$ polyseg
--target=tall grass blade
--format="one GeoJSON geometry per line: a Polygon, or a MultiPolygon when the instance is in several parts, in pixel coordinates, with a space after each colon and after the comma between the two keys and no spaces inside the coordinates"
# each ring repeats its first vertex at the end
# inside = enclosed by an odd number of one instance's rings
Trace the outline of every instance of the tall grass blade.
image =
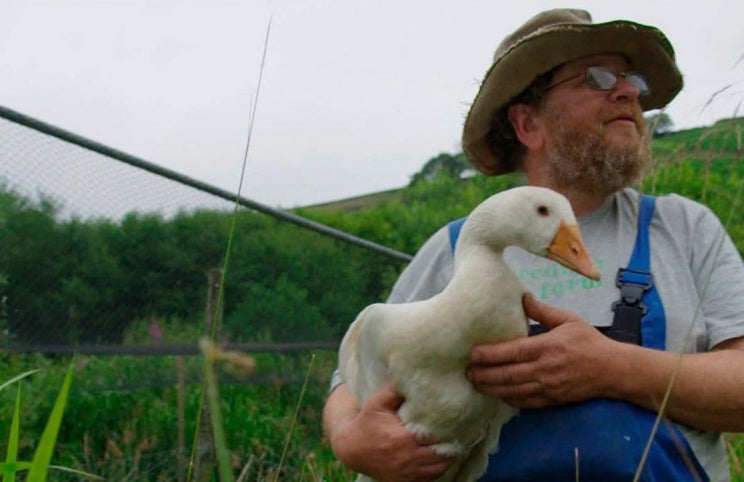
{"type": "Polygon", "coordinates": [[[274,482],[278,482],[278,478],[287,455],[292,436],[299,414],[302,403],[307,387],[313,363],[315,359],[315,353],[313,353],[310,360],[298,401],[295,410],[285,442],[281,458],[274,477],[274,482]]]}
{"type": "Polygon", "coordinates": [[[31,464],[28,462],[16,462],[11,463],[7,462],[0,463],[0,473],[3,477],[2,481],[15,481],[15,474],[18,472],[29,469],[31,464]]]}
{"type": "MultiPolygon", "coordinates": [[[[217,310],[218,314],[223,303],[225,282],[227,275],[237,223],[237,217],[247,163],[255,117],[266,58],[271,27],[271,18],[269,18],[265,39],[261,63],[259,71],[256,93],[252,103],[247,136],[244,152],[240,178],[238,183],[238,187],[233,210],[230,230],[228,237],[226,251],[223,263],[222,277],[220,284],[217,301],[217,310]]],[[[187,477],[187,481],[191,481],[194,467],[198,434],[198,428],[200,424],[201,416],[201,408],[196,415],[196,432],[192,446],[192,452],[189,461],[189,467],[187,477]]],[[[210,339],[214,339],[216,323],[215,323],[210,334],[210,339]]],[[[207,388],[203,387],[200,400],[203,401],[207,388]]]]}
{"type": "Polygon", "coordinates": [[[59,431],[73,375],[73,364],[70,364],[61,389],[58,395],[53,408],[34,454],[28,476],[26,482],[45,482],[59,431]]]}
{"type": "MultiPolygon", "coordinates": [[[[35,463],[17,460],[19,444],[20,424],[21,386],[17,390],[16,400],[9,438],[5,462],[0,463],[0,474],[2,482],[15,482],[16,478],[15,475],[19,472],[29,470],[35,465],[39,465],[41,462],[35,463]]],[[[68,468],[54,465],[49,465],[47,460],[46,466],[51,469],[77,474],[93,480],[104,480],[103,478],[83,471],[68,468]]],[[[71,364],[67,374],[66,383],[60,393],[55,408],[61,403],[60,422],[70,384],[67,379],[72,377],[71,364]]],[[[13,378],[5,382],[0,388],[0,390],[15,382],[27,377],[39,371],[39,369],[34,369],[24,373],[13,378]]],[[[59,422],[57,422],[57,428],[54,436],[55,440],[50,443],[53,448],[59,426],[59,422]]],[[[52,420],[51,416],[46,426],[49,427],[52,420]]],[[[26,481],[33,480],[30,474],[26,481]]],[[[45,439],[45,435],[42,435],[42,444],[45,439]]],[[[56,414],[53,409],[53,416],[56,414]]],[[[47,435],[48,439],[52,435],[47,435]]]]}
{"type": "MultiPolygon", "coordinates": [[[[0,463],[0,475],[5,475],[12,474],[23,471],[30,470],[32,466],[31,462],[18,461],[12,464],[6,463],[0,463]]],[[[81,476],[88,480],[107,480],[102,477],[82,471],[62,466],[50,465],[49,468],[59,472],[64,472],[81,476]]]]}
{"type": "Polygon", "coordinates": [[[3,482],[15,482],[15,470],[19,442],[20,409],[21,397],[21,388],[19,384],[17,391],[16,400],[9,438],[6,456],[6,463],[8,468],[8,472],[3,473],[3,482]]]}
{"type": "Polygon", "coordinates": [[[39,369],[34,369],[21,374],[14,377],[8,380],[1,384],[0,385],[0,391],[1,391],[8,386],[14,383],[35,373],[39,371],[39,369]]]}
{"type": "Polygon", "coordinates": [[[49,468],[60,472],[64,472],[81,476],[89,480],[106,480],[105,478],[86,472],[79,470],[74,469],[67,467],[54,465],[50,465],[49,468]]]}
{"type": "Polygon", "coordinates": [[[204,338],[200,342],[200,347],[205,358],[204,369],[207,401],[214,437],[215,451],[217,459],[219,478],[220,482],[234,482],[229,456],[224,429],[224,425],[221,411],[219,407],[220,400],[218,391],[217,380],[214,370],[214,365],[218,357],[214,353],[217,349],[208,339],[204,338]]]}
{"type": "Polygon", "coordinates": [[[725,92],[732,87],[733,87],[733,84],[729,84],[721,88],[712,94],[707,101],[700,110],[700,114],[701,113],[709,106],[715,101],[718,96],[725,92]]]}
{"type": "MultiPolygon", "coordinates": [[[[241,197],[250,146],[262,80],[271,29],[271,17],[268,23],[261,62],[259,72],[255,98],[251,110],[249,124],[240,177],[232,215],[230,231],[228,237],[227,246],[223,264],[222,277],[218,294],[217,305],[217,312],[219,312],[224,298],[224,287],[231,255],[233,242],[237,224],[237,214],[240,207],[239,201],[241,197]]],[[[214,324],[210,338],[214,339],[216,323],[214,324]]]]}

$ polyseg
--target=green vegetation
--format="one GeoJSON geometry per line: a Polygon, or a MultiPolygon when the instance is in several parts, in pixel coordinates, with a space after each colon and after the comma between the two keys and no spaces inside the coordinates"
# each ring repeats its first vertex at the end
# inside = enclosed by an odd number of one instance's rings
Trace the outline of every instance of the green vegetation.
{"type": "MultiPolygon", "coordinates": [[[[222,266],[231,214],[218,212],[184,213],[168,220],[156,215],[132,213],[117,224],[107,221],[57,221],[55,208],[48,202],[33,203],[7,191],[0,197],[0,247],[0,269],[7,283],[0,283],[3,314],[4,344],[17,343],[37,344],[120,343],[132,324],[144,319],[157,324],[173,319],[202,326],[207,270],[222,266]]],[[[224,334],[234,341],[269,339],[284,341],[336,339],[355,312],[369,300],[380,298],[383,272],[399,268],[400,262],[386,260],[251,212],[241,212],[238,221],[239,233],[233,245],[232,265],[226,282],[224,334]]]]}
{"type": "MultiPolygon", "coordinates": [[[[120,221],[59,219],[54,204],[46,200],[32,201],[0,186],[0,345],[47,343],[195,343],[203,332],[207,270],[222,266],[231,213],[211,211],[184,212],[168,220],[153,214],[131,213],[120,221]]],[[[355,314],[365,305],[385,298],[404,263],[282,224],[250,211],[241,211],[226,281],[223,326],[218,339],[245,342],[338,341],[355,314]]],[[[70,387],[51,463],[117,480],[175,481],[184,475],[201,406],[201,384],[204,371],[201,357],[76,357],[74,382],[70,387]]],[[[310,354],[253,354],[255,369],[249,374],[233,363],[215,366],[228,460],[236,480],[342,481],[352,476],[336,462],[322,438],[320,416],[328,378],[335,364],[335,352],[310,354]],[[280,465],[285,445],[288,451],[280,465]]],[[[464,216],[487,195],[524,182],[518,175],[495,178],[468,177],[462,155],[440,154],[426,164],[407,187],[363,208],[327,205],[297,210],[299,214],[407,253],[414,253],[426,238],[449,220],[464,216]]],[[[708,204],[727,226],[740,251],[744,251],[744,216],[738,192],[744,184],[741,132],[744,123],[741,119],[699,129],[662,133],[653,142],[658,165],[639,188],[650,193],[676,192],[708,204]]],[[[17,460],[31,460],[71,361],[68,357],[23,356],[0,352],[0,383],[37,368],[41,371],[19,382],[24,401],[18,406],[15,390],[0,390],[0,455],[17,446],[17,460]],[[20,427],[17,443],[9,439],[17,405],[20,427]]],[[[730,436],[734,481],[744,482],[744,436],[730,436]]],[[[49,480],[86,480],[77,474],[49,472],[49,480]]]]}
{"type": "MultiPolygon", "coordinates": [[[[16,399],[6,453],[5,463],[0,463],[0,473],[5,481],[11,481],[16,480],[16,474],[28,472],[25,480],[29,482],[46,482],[50,469],[67,472],[93,480],[101,480],[100,477],[77,470],[51,465],[51,459],[55,446],[72,380],[73,371],[71,365],[67,370],[64,381],[42,433],[33,453],[33,458],[30,462],[18,459],[20,424],[21,388],[16,389],[16,399]]],[[[0,385],[0,391],[4,388],[37,372],[39,370],[31,370],[0,385]]]]}
{"type": "MultiPolygon", "coordinates": [[[[186,382],[182,393],[176,380],[180,362],[174,357],[91,357],[79,359],[75,365],[75,373],[51,462],[55,465],[77,469],[115,481],[177,481],[179,468],[185,475],[200,404],[199,378],[203,367],[202,358],[194,357],[183,360],[186,382]],[[183,400],[183,422],[179,422],[179,397],[183,400]],[[138,379],[146,373],[146,381],[138,379]]],[[[292,356],[256,355],[256,377],[235,371],[235,367],[221,366],[217,371],[226,445],[230,448],[229,459],[236,476],[248,466],[244,481],[272,480],[278,467],[287,437],[291,435],[288,451],[279,480],[321,480],[316,474],[340,474],[335,480],[348,480],[348,473],[334,461],[330,452],[321,441],[320,412],[327,387],[327,377],[334,361],[333,353],[320,353],[309,374],[310,382],[299,410],[296,426],[290,431],[300,397],[301,384],[263,378],[262,373],[293,373],[302,378],[308,370],[310,354],[292,356]]],[[[20,435],[18,445],[18,460],[30,460],[63,379],[69,360],[49,360],[39,356],[17,357],[3,359],[0,377],[20,373],[31,367],[42,367],[40,372],[22,382],[23,402],[20,406],[20,435]]],[[[15,390],[0,391],[0,453],[5,453],[15,402],[15,390]]],[[[49,480],[60,481],[89,480],[77,474],[49,473],[49,480]]]]}

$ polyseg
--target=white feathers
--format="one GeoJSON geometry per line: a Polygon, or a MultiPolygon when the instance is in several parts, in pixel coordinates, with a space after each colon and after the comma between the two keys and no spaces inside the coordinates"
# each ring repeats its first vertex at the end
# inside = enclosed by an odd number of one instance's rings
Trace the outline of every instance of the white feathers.
{"type": "Polygon", "coordinates": [[[339,350],[339,367],[342,378],[362,404],[371,393],[390,382],[405,400],[397,413],[411,432],[440,441],[432,447],[439,453],[455,456],[457,460],[439,481],[473,481],[485,471],[489,452],[496,449],[501,426],[517,412],[500,400],[477,393],[465,376],[471,348],[476,344],[513,339],[527,334],[527,321],[521,303],[524,287],[502,260],[502,251],[506,246],[515,245],[541,256],[548,256],[591,277],[596,276],[596,268],[586,254],[580,239],[569,239],[556,249],[557,232],[577,223],[568,202],[563,196],[544,188],[522,187],[505,191],[489,198],[473,210],[461,231],[455,253],[455,270],[453,278],[441,293],[427,300],[402,304],[373,304],[364,309],[347,331],[339,350]]]}

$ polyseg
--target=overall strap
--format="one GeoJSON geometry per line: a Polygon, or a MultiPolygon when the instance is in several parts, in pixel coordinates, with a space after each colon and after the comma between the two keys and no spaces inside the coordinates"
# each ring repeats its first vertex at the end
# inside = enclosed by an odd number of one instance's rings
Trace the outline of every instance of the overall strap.
{"type": "Polygon", "coordinates": [[[640,269],[650,271],[650,253],[649,228],[655,209],[656,196],[642,195],[640,202],[639,210],[638,229],[635,246],[629,262],[629,268],[640,269]]]}
{"type": "Polygon", "coordinates": [[[449,236],[451,252],[454,253],[456,244],[458,237],[463,225],[467,218],[468,217],[463,217],[456,220],[449,222],[447,225],[449,236]]]}
{"type": "Polygon", "coordinates": [[[616,285],[620,290],[620,299],[612,304],[614,314],[613,326],[600,330],[615,340],[661,349],[665,347],[665,324],[663,308],[650,270],[650,241],[649,228],[654,214],[656,197],[643,195],[640,201],[636,242],[630,259],[626,268],[619,268],[616,277],[616,285]]]}

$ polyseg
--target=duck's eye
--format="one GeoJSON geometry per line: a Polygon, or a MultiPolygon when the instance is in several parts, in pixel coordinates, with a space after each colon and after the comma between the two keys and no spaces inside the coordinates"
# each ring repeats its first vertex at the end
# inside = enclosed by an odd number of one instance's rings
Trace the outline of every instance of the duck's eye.
{"type": "Polygon", "coordinates": [[[541,205],[537,207],[537,212],[539,215],[544,217],[549,216],[550,212],[547,206],[541,205]]]}

